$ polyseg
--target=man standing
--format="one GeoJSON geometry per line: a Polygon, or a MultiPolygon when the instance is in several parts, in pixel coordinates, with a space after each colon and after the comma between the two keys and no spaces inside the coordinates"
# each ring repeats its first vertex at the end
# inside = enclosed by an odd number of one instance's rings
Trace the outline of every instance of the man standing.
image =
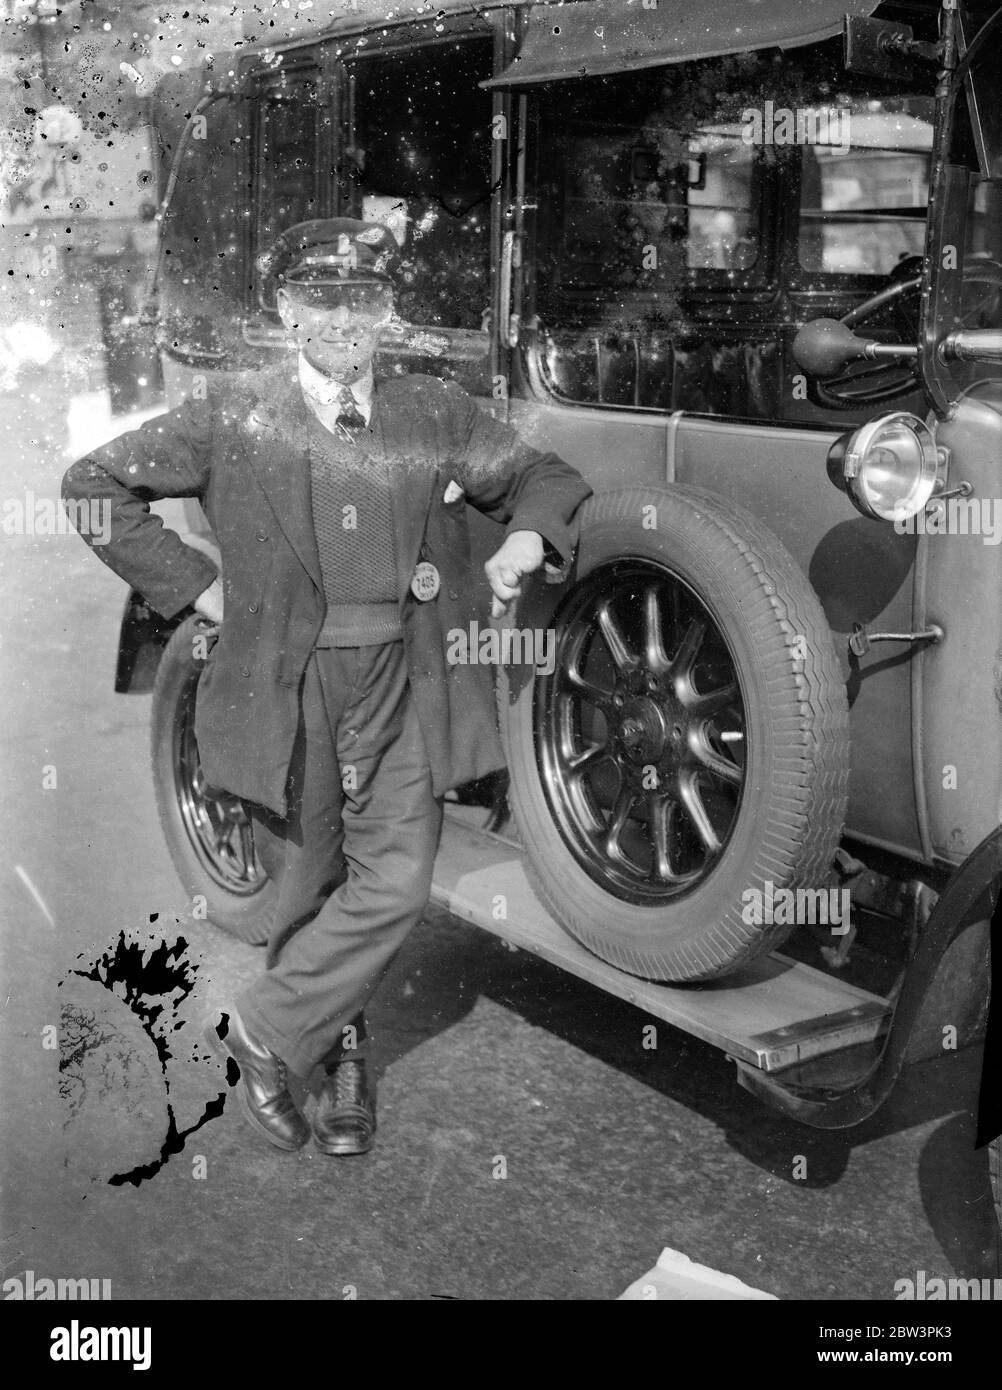
{"type": "Polygon", "coordinates": [[[325,1069],[311,1130],[321,1152],[364,1153],[374,1142],[375,1108],[364,1057],[364,1005],[427,903],[446,790],[502,767],[489,668],[446,662],[444,634],[475,617],[465,502],[507,527],[507,537],[485,566],[498,618],[544,561],[565,567],[574,553],[576,512],[591,491],[571,466],[529,448],[453,384],[420,374],[375,382],[371,363],[381,331],[392,318],[396,243],[382,225],[337,218],[298,224],[281,236],[261,263],[278,284],[278,309],[297,353],[294,371],[271,372],[260,393],[232,388],[219,400],[186,404],[78,461],[65,474],[64,498],[104,502],[112,516],[110,540],[95,551],[167,619],[193,607],[221,629],[199,684],[195,729],[207,781],[246,800],[260,861],[280,886],[263,973],[208,1033],[241,1067],[240,1099],[252,1125],[280,1149],[298,1150],[311,1133],[288,1088],[288,1069],[306,1077],[318,1063],[325,1069]],[[220,545],[223,575],[148,511],[150,499],[198,496],[220,545]]]}

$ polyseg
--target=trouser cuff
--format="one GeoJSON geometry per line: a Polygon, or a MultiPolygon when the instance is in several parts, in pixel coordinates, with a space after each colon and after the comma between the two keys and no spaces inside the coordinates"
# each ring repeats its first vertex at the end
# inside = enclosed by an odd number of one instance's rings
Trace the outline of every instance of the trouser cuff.
{"type": "Polygon", "coordinates": [[[236,1003],[237,1010],[249,1034],[278,1056],[294,1074],[305,1080],[316,1064],[316,1059],[303,1052],[296,1044],[285,1038],[267,1023],[248,998],[239,998],[236,1003]]]}

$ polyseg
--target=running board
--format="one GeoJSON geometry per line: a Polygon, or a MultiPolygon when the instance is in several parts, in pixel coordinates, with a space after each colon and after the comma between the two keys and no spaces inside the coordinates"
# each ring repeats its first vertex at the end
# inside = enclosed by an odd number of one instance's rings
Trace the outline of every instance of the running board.
{"type": "Polygon", "coordinates": [[[586,950],[549,915],[531,889],[521,847],[497,835],[458,823],[447,814],[433,879],[432,901],[462,919],[475,924],[719,1048],[739,1061],[769,1073],[858,1044],[872,1042],[889,1023],[890,1009],[885,1000],[775,952],[720,981],[700,986],[669,986],[641,980],[607,964],[586,950]]]}

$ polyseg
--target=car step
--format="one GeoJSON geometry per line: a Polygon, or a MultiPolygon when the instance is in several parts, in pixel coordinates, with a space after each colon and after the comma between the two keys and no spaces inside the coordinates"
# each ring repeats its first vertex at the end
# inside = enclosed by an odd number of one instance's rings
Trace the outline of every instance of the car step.
{"type": "Polygon", "coordinates": [[[550,916],[534,894],[526,872],[524,850],[504,837],[458,823],[447,814],[434,874],[432,901],[458,917],[481,927],[725,1051],[734,1058],[768,1073],[874,1039],[886,1028],[891,1012],[887,1001],[775,952],[718,982],[700,986],[676,987],[640,980],[602,961],[585,949],[550,916]],[[498,895],[504,895],[503,914],[498,917],[498,895]]]}

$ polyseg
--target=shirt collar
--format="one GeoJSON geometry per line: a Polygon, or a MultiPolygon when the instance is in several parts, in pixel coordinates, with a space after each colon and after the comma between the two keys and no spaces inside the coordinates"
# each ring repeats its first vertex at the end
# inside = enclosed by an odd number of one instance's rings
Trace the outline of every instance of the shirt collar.
{"type": "MultiPolygon", "coordinates": [[[[339,411],[335,409],[338,397],[347,384],[336,381],[317,369],[300,352],[299,359],[299,380],[304,394],[310,404],[324,409],[325,415],[332,415],[335,420],[339,411]]],[[[364,376],[351,384],[349,388],[357,406],[366,423],[370,423],[374,385],[373,374],[371,368],[364,376]]]]}

